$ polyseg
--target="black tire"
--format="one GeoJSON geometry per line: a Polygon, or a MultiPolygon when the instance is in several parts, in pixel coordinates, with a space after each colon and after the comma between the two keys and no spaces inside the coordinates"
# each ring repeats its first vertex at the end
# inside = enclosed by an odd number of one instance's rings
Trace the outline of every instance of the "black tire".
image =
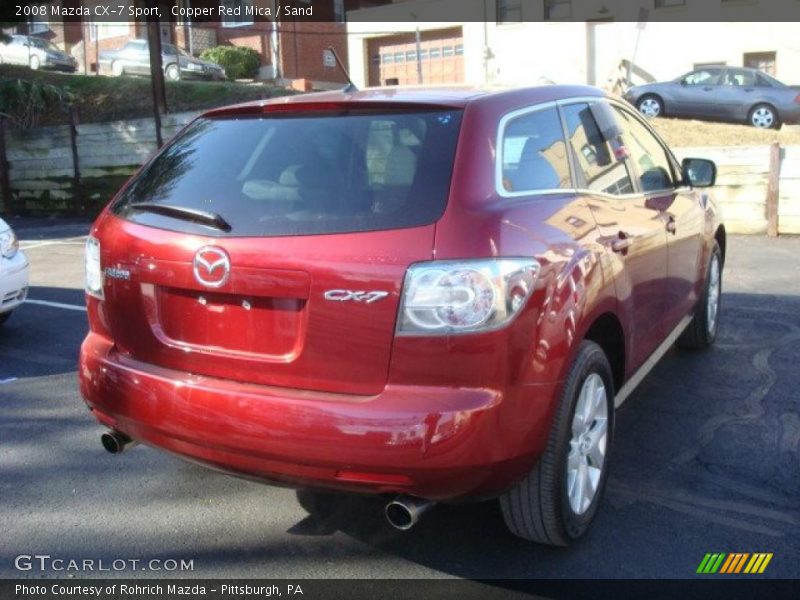
{"type": "Polygon", "coordinates": [[[526,540],[550,545],[565,546],[583,536],[589,528],[597,512],[607,479],[614,418],[614,390],[612,374],[608,359],[600,346],[590,341],[583,341],[571,368],[555,414],[546,449],[539,462],[524,480],[501,496],[500,501],[504,521],[513,534],[526,540]],[[571,505],[568,492],[567,462],[569,458],[573,433],[573,421],[579,396],[585,382],[593,374],[600,375],[606,392],[606,406],[605,458],[601,467],[601,473],[592,498],[587,508],[578,514],[571,505]]]}
{"type": "Polygon", "coordinates": [[[2,326],[10,317],[13,311],[9,311],[4,313],[0,313],[0,326],[2,326]]]}
{"type": "Polygon", "coordinates": [[[717,242],[715,240],[711,253],[706,271],[705,283],[703,292],[695,308],[693,319],[678,340],[678,346],[683,349],[698,350],[704,350],[714,344],[718,333],[721,310],[723,261],[721,251],[717,242]],[[718,271],[718,288],[716,296],[717,306],[713,324],[709,320],[710,313],[709,306],[709,300],[714,300],[711,291],[714,261],[717,261],[718,271]]]}
{"type": "MultiPolygon", "coordinates": [[[[755,127],[763,129],[779,129],[781,125],[777,110],[771,104],[761,103],[752,107],[748,114],[748,124],[755,127]],[[762,112],[765,114],[768,113],[771,115],[771,119],[768,125],[759,125],[756,121],[756,115],[762,112]]],[[[765,123],[767,121],[760,121],[765,123]]]]}
{"type": "Polygon", "coordinates": [[[654,94],[646,94],[637,101],[636,106],[641,115],[647,118],[664,117],[664,104],[662,99],[658,96],[654,94]],[[657,107],[657,112],[648,114],[650,111],[646,111],[642,108],[651,105],[657,107]]]}
{"type": "Polygon", "coordinates": [[[165,70],[165,75],[168,80],[173,81],[178,81],[180,78],[180,71],[177,65],[173,63],[167,66],[165,70]]]}

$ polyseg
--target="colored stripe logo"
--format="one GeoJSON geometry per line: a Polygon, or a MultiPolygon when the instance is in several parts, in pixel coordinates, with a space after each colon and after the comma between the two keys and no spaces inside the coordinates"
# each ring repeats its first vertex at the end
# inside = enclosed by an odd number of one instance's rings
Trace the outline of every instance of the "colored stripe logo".
{"type": "Polygon", "coordinates": [[[763,574],[773,556],[773,553],[707,553],[696,570],[697,574],[763,574]]]}

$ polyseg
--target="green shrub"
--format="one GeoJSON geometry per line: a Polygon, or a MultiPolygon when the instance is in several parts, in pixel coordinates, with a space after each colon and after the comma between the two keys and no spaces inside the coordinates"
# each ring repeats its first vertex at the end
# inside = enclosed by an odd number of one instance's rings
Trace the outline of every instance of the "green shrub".
{"type": "Polygon", "coordinates": [[[219,64],[225,68],[228,78],[235,79],[253,78],[257,76],[261,63],[259,54],[254,50],[248,47],[228,46],[218,46],[205,50],[201,55],[202,59],[219,64]]]}
{"type": "Polygon", "coordinates": [[[38,81],[24,80],[20,79],[14,80],[2,79],[0,83],[0,113],[10,118],[14,126],[20,128],[29,128],[36,127],[47,111],[55,109],[65,112],[77,101],[77,96],[67,87],[61,87],[38,81]]]}

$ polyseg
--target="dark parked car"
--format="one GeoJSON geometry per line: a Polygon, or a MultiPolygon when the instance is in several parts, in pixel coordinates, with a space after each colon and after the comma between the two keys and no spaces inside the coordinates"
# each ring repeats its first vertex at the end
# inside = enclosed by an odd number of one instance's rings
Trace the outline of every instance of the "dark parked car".
{"type": "Polygon", "coordinates": [[[634,109],[594,88],[553,85],[514,91],[386,89],[304,95],[213,110],[198,118],[129,181],[93,225],[87,244],[87,300],[90,329],[80,352],[80,392],[98,421],[110,429],[100,439],[112,454],[142,442],[230,473],[303,487],[395,495],[385,514],[397,528],[409,529],[433,501],[499,498],[506,523],[515,535],[542,543],[565,545],[583,535],[596,515],[608,472],[615,410],[676,340],[688,348],[707,348],[717,337],[726,237],[716,204],[705,188],[715,183],[715,165],[708,160],[676,158],[634,109]]]}
{"type": "MultiPolygon", "coordinates": [[[[192,56],[182,49],[172,44],[162,44],[162,64],[166,78],[174,81],[184,78],[216,80],[226,80],[226,75],[224,68],[218,64],[202,60],[192,56]]],[[[115,77],[127,74],[150,75],[150,64],[149,45],[147,40],[130,40],[121,48],[116,50],[101,52],[99,61],[102,68],[109,69],[115,77]]]]}
{"type": "Polygon", "coordinates": [[[774,128],[783,123],[792,124],[800,122],[800,87],[786,85],[774,78],[756,69],[732,67],[708,67],[693,71],[672,81],[635,86],[625,93],[625,98],[637,107],[642,114],[649,118],[665,115],[679,117],[745,122],[760,128],[774,128]]]}
{"type": "Polygon", "coordinates": [[[42,68],[72,72],[76,71],[78,63],[75,58],[64,52],[48,40],[33,36],[17,35],[12,35],[10,40],[5,43],[0,43],[0,63],[25,65],[35,70],[42,68]]]}

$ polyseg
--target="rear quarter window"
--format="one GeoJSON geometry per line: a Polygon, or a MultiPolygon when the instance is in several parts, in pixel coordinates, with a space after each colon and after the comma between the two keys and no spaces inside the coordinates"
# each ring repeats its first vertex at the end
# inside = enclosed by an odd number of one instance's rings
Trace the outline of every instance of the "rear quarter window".
{"type": "Polygon", "coordinates": [[[349,111],[235,118],[206,118],[196,121],[138,174],[111,208],[117,215],[144,224],[172,230],[234,236],[273,236],[357,232],[430,225],[442,215],[447,201],[461,119],[461,111],[404,111],[393,112],[349,111]],[[156,203],[219,214],[231,227],[228,233],[211,230],[202,224],[137,209],[139,203],[156,203]]]}
{"type": "Polygon", "coordinates": [[[506,192],[517,193],[532,192],[568,188],[572,188],[567,150],[560,119],[556,107],[551,107],[532,111],[510,119],[505,125],[502,135],[501,170],[501,185],[506,192]]]}

